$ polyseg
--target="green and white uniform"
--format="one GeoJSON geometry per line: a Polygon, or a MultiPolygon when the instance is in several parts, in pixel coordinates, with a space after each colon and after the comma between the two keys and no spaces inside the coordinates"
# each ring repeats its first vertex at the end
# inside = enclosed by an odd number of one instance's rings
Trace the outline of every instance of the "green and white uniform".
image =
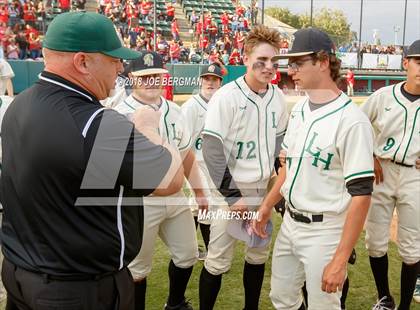
{"type": "MultiPolygon", "coordinates": [[[[280,90],[272,85],[268,85],[267,93],[261,96],[252,91],[245,82],[244,77],[240,77],[236,80],[223,86],[214,94],[209,103],[203,134],[215,137],[223,143],[224,153],[228,167],[233,178],[250,210],[256,210],[264,197],[269,179],[273,171],[275,154],[276,138],[285,134],[288,118],[284,96],[280,90]]],[[[208,272],[214,275],[218,275],[227,272],[231,266],[236,240],[226,232],[229,219],[216,219],[211,222],[210,240],[205,267],[208,272]]],[[[264,264],[269,256],[269,242],[266,247],[256,248],[247,248],[245,259],[249,264],[264,264]]]]}
{"type": "MultiPolygon", "coordinates": [[[[200,170],[201,180],[204,192],[209,204],[209,210],[214,211],[219,206],[226,204],[223,197],[216,188],[210,176],[202,154],[202,145],[203,141],[202,132],[204,127],[208,105],[208,103],[198,94],[194,95],[181,106],[181,110],[188,125],[192,136],[192,148],[194,151],[197,162],[200,170]]],[[[197,216],[198,210],[198,206],[192,198],[190,205],[194,216],[197,216]]],[[[203,222],[207,224],[211,224],[208,220],[203,222]]]]}
{"type": "Polygon", "coordinates": [[[390,86],[384,87],[372,94],[361,107],[371,121],[376,133],[374,154],[378,159],[382,167],[385,182],[375,185],[372,200],[372,205],[369,212],[366,227],[366,244],[370,257],[381,257],[385,255],[388,249],[389,233],[390,226],[395,207],[398,213],[398,242],[399,252],[405,264],[414,264],[420,260],[420,171],[415,168],[415,160],[420,157],[420,99],[412,102],[401,93],[403,82],[390,86]]]}
{"type": "Polygon", "coordinates": [[[293,212],[302,214],[311,220],[310,224],[292,219],[290,211],[285,212],[284,219],[274,247],[273,255],[270,297],[276,309],[298,309],[302,302],[301,287],[306,280],[310,309],[340,309],[340,292],[329,294],[321,291],[322,275],[325,266],[331,261],[340,240],[351,197],[347,188],[348,183],[359,178],[373,177],[373,132],[369,120],[345,94],[341,93],[335,100],[312,110],[308,98],[303,99],[294,106],[291,112],[287,131],[282,147],[287,151],[286,170],[286,179],[281,189],[282,194],[286,201],[286,206],[293,212]],[[323,219],[315,221],[315,217],[323,219]]]}
{"type": "MultiPolygon", "coordinates": [[[[166,197],[155,197],[151,196],[143,198],[144,206],[144,231],[142,247],[137,257],[130,263],[129,267],[134,279],[141,279],[146,277],[150,273],[151,269],[155,242],[158,235],[168,247],[171,253],[174,264],[180,268],[188,268],[195,264],[198,256],[197,248],[198,248],[195,230],[195,226],[193,218],[185,196],[182,190],[180,192],[166,197]]],[[[160,106],[161,116],[159,132],[162,137],[182,154],[189,151],[191,147],[192,138],[185,120],[178,105],[161,97],[161,104],[160,106]]],[[[131,95],[115,107],[115,110],[125,115],[129,115],[143,105],[131,95]]]]}

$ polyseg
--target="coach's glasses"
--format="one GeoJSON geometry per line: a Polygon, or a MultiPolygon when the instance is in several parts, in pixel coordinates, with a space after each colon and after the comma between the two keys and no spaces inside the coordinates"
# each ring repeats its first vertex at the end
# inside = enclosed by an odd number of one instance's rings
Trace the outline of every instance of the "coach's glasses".
{"type": "Polygon", "coordinates": [[[289,63],[288,64],[288,69],[293,71],[295,72],[299,72],[299,69],[302,68],[305,63],[309,61],[313,60],[312,56],[311,58],[306,58],[294,61],[295,62],[289,63]]]}

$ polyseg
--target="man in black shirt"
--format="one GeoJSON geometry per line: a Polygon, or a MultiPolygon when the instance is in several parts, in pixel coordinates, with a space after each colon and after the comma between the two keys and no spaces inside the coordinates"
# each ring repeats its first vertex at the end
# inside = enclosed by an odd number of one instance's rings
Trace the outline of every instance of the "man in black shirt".
{"type": "Polygon", "coordinates": [[[166,195],[179,191],[184,180],[179,156],[169,145],[163,144],[158,134],[160,113],[147,106],[130,116],[132,121],[112,110],[105,110],[98,101],[108,97],[118,73],[123,70],[121,59],[132,59],[138,57],[138,53],[122,47],[111,21],[96,13],[73,12],[59,15],[50,25],[44,41],[45,70],[36,84],[18,95],[4,117],[2,129],[3,165],[0,187],[0,195],[4,210],[2,229],[2,247],[5,258],[1,274],[8,294],[8,309],[133,309],[133,282],[127,266],[140,250],[143,230],[143,211],[141,197],[151,194],[166,195]]]}

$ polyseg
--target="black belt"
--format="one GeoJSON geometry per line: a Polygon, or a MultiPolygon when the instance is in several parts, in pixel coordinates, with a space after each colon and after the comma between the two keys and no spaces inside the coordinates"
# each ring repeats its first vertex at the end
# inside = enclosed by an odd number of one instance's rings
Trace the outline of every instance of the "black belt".
{"type": "Polygon", "coordinates": [[[300,213],[293,211],[290,207],[286,207],[289,212],[292,219],[293,219],[297,222],[301,222],[309,224],[309,223],[314,222],[322,222],[323,220],[323,214],[313,215],[312,214],[311,218],[300,213]]]}
{"type": "Polygon", "coordinates": [[[409,165],[395,161],[396,160],[392,160],[390,161],[396,164],[401,166],[411,168],[415,166],[413,165],[409,165]]]}

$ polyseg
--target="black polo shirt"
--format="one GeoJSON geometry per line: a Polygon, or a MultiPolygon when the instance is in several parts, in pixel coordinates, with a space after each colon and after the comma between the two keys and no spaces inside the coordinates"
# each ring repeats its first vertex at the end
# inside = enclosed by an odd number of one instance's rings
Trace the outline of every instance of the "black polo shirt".
{"type": "Polygon", "coordinates": [[[44,71],[35,85],[18,95],[5,114],[2,126],[3,165],[0,187],[0,192],[3,206],[2,243],[4,256],[14,264],[31,271],[55,275],[99,274],[124,268],[140,251],[143,230],[143,211],[141,197],[150,194],[163,179],[171,163],[171,154],[163,147],[152,143],[144,136],[134,129],[133,124],[116,111],[104,108],[94,96],[72,83],[54,74],[44,71]]]}

